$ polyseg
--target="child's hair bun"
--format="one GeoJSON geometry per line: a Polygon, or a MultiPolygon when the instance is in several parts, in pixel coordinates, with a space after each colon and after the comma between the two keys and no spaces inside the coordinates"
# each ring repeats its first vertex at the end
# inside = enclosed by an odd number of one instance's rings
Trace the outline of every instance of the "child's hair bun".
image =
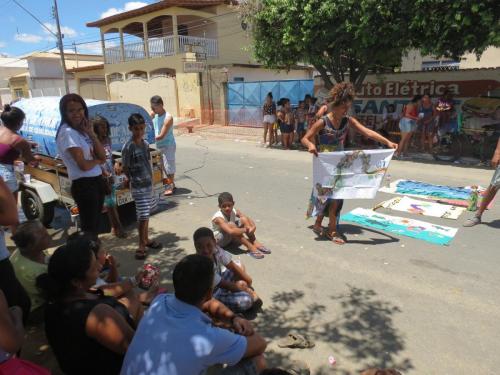
{"type": "Polygon", "coordinates": [[[6,112],[10,112],[12,107],[11,108],[10,104],[5,104],[3,108],[3,111],[6,112]]]}

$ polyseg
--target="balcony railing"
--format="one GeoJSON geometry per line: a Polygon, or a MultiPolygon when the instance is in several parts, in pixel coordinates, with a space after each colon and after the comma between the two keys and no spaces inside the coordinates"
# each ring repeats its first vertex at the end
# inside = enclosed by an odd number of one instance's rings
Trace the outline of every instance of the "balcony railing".
{"type": "MultiPolygon", "coordinates": [[[[187,36],[178,36],[178,53],[192,52],[197,53],[204,54],[208,57],[218,57],[218,43],[216,39],[187,36]]],[[[147,59],[144,42],[135,42],[137,43],[125,44],[123,48],[124,54],[122,58],[121,47],[119,46],[110,47],[105,49],[105,60],[106,64],[113,64],[128,61],[143,59],[147,59]]],[[[148,39],[149,58],[175,55],[175,37],[172,35],[148,39]]]]}

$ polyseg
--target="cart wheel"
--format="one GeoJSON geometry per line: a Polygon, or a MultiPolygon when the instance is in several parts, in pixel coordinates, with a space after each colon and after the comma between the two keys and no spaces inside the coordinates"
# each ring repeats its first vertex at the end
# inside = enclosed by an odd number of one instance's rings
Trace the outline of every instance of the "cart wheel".
{"type": "Polygon", "coordinates": [[[26,189],[21,192],[21,203],[24,213],[28,220],[32,220],[37,219],[47,226],[52,222],[54,216],[55,202],[43,203],[37,193],[30,189],[26,189]]]}

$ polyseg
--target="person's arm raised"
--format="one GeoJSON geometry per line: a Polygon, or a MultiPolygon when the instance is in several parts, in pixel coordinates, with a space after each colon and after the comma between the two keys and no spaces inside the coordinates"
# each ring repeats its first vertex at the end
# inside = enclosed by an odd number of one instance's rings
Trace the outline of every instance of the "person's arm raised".
{"type": "Polygon", "coordinates": [[[87,319],[85,329],[88,336],[94,339],[102,345],[112,351],[119,354],[125,354],[132,339],[134,334],[134,331],[121,315],[116,312],[113,308],[105,304],[99,304],[92,309],[87,319]]]}

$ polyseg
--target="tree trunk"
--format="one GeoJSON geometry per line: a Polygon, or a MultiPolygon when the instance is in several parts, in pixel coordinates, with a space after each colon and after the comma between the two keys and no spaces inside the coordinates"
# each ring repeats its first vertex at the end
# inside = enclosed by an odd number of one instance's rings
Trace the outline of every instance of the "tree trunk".
{"type": "Polygon", "coordinates": [[[323,79],[325,88],[328,90],[332,89],[334,85],[331,79],[331,76],[328,75],[328,72],[324,66],[320,65],[314,65],[314,66],[318,71],[319,72],[322,79],[323,79]]]}

